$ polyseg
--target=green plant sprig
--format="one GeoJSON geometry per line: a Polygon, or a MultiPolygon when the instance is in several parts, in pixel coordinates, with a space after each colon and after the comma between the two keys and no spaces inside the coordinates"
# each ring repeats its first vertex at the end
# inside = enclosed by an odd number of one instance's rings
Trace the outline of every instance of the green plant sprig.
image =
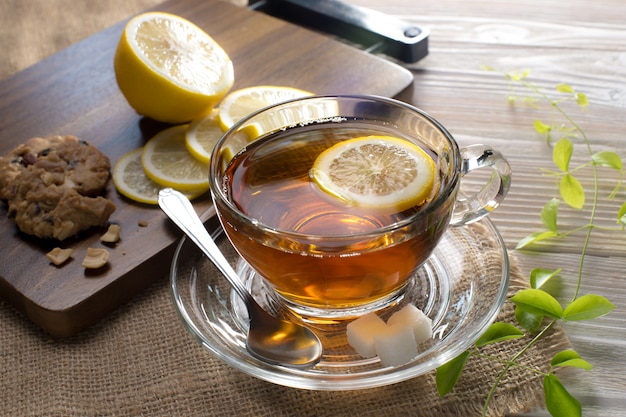
{"type": "Polygon", "coordinates": [[[543,89],[528,80],[529,71],[515,71],[504,74],[510,92],[508,99],[511,105],[521,101],[541,111],[541,104],[549,104],[551,121],[534,120],[533,124],[535,131],[544,137],[547,145],[552,147],[552,159],[556,169],[542,169],[543,174],[556,177],[560,198],[555,197],[548,201],[541,210],[540,217],[545,230],[536,231],[520,240],[515,249],[523,250],[541,241],[552,239],[563,239],[577,232],[586,231],[577,271],[575,291],[571,299],[562,305],[556,298],[542,287],[553,278],[561,274],[562,268],[553,269],[535,268],[530,273],[528,289],[520,290],[509,299],[515,306],[515,316],[518,327],[510,323],[494,322],[470,349],[437,369],[436,380],[439,393],[442,397],[452,391],[470,357],[478,356],[503,364],[503,368],[498,374],[487,396],[482,412],[485,416],[498,387],[506,374],[514,369],[523,369],[543,376],[545,406],[553,417],[569,417],[582,415],[581,403],[569,393],[556,374],[559,369],[569,367],[591,370],[593,366],[572,349],[567,349],[555,354],[552,358],[547,372],[519,364],[518,360],[559,322],[569,322],[595,319],[611,312],[615,307],[607,298],[594,294],[580,295],[583,278],[583,267],[593,230],[623,231],[626,226],[626,201],[618,209],[616,220],[617,226],[597,225],[596,217],[600,199],[600,177],[599,168],[608,168],[619,173],[617,184],[606,198],[614,199],[624,187],[624,165],[620,156],[615,152],[609,151],[593,152],[591,142],[586,133],[564,108],[567,103],[574,103],[584,110],[590,105],[587,96],[577,91],[568,84],[558,84],[555,88],[556,97],[552,97],[543,89]],[[592,169],[593,191],[587,224],[567,230],[561,230],[558,224],[558,214],[561,201],[575,209],[583,210],[587,200],[586,191],[575,175],[587,168],[592,169]],[[480,352],[485,346],[521,338],[528,335],[531,339],[508,360],[492,358],[480,352]],[[574,141],[584,146],[589,161],[577,166],[570,166],[575,149],[574,141]]]}

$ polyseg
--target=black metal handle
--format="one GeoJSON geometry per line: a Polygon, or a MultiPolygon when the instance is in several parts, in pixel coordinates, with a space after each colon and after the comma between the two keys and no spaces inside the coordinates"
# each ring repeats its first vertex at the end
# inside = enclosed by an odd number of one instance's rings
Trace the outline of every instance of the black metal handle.
{"type": "Polygon", "coordinates": [[[428,55],[428,30],[385,14],[365,8],[346,4],[337,0],[263,0],[251,2],[249,7],[267,14],[296,24],[339,37],[360,45],[368,51],[382,53],[407,63],[414,63],[428,55]]]}

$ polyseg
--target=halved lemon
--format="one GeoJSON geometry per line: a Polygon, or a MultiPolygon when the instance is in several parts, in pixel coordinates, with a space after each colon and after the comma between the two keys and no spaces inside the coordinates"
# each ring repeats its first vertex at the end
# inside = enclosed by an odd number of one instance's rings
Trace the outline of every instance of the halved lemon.
{"type": "Polygon", "coordinates": [[[233,65],[227,54],[217,42],[201,29],[192,23],[176,15],[158,12],[151,12],[138,15],[130,20],[125,27],[114,56],[114,66],[117,83],[128,102],[138,113],[163,122],[176,123],[187,122],[209,112],[230,89],[234,81],[233,65]]]}
{"type": "MultiPolygon", "coordinates": [[[[164,187],[147,178],[144,171],[141,160],[143,148],[138,148],[123,155],[115,164],[112,174],[112,178],[115,186],[119,193],[130,199],[141,203],[150,204],[158,204],[158,191],[164,187]]],[[[185,192],[188,198],[192,199],[197,197],[204,193],[204,191],[199,190],[195,192],[185,192]]]]}
{"type": "Polygon", "coordinates": [[[177,125],[164,130],[158,133],[144,145],[142,155],[142,163],[144,171],[149,178],[160,185],[186,191],[205,191],[209,189],[208,172],[208,165],[196,159],[188,152],[185,142],[185,135],[188,125],[177,125]]]}
{"type": "Polygon", "coordinates": [[[323,191],[356,206],[380,209],[392,209],[402,211],[422,203],[431,195],[436,178],[436,165],[432,157],[417,145],[405,140],[389,136],[368,136],[351,139],[338,143],[322,152],[315,161],[311,170],[311,176],[323,191]]]}
{"type": "Polygon", "coordinates": [[[211,153],[217,142],[224,133],[217,117],[217,110],[206,116],[195,120],[190,123],[185,136],[186,146],[189,152],[197,159],[204,163],[209,164],[211,153]]]}
{"type": "Polygon", "coordinates": [[[238,121],[256,111],[271,105],[276,104],[292,99],[314,95],[310,92],[286,86],[265,86],[254,86],[236,90],[228,94],[222,101],[219,106],[219,120],[223,130],[228,130],[238,121]]]}

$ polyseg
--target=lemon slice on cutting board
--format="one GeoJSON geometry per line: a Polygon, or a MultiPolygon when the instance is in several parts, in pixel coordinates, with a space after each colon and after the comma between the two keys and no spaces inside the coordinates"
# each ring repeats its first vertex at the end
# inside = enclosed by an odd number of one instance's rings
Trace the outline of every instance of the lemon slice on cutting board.
{"type": "Polygon", "coordinates": [[[408,141],[388,136],[368,136],[351,139],[337,143],[320,154],[315,161],[311,170],[311,177],[323,191],[356,206],[380,209],[394,209],[402,211],[422,203],[430,196],[435,183],[436,165],[432,157],[418,146],[408,141]]]}
{"type": "Polygon", "coordinates": [[[158,133],[144,145],[142,155],[142,166],[147,176],[153,181],[163,186],[174,188],[178,190],[197,192],[209,190],[208,165],[195,158],[188,152],[185,141],[185,136],[188,125],[177,125],[164,130],[158,133]]]}
{"type": "Polygon", "coordinates": [[[265,85],[243,88],[229,93],[222,101],[219,106],[219,120],[222,127],[225,131],[229,129],[237,122],[243,118],[256,111],[272,105],[293,99],[313,95],[313,93],[295,88],[283,86],[272,86],[265,85]]]}
{"type": "MultiPolygon", "coordinates": [[[[165,188],[161,185],[156,183],[147,177],[144,171],[141,160],[143,151],[143,148],[138,148],[123,155],[116,163],[113,169],[112,178],[115,186],[119,193],[134,201],[146,204],[158,204],[158,193],[160,189],[165,188]]],[[[204,190],[200,190],[193,192],[184,192],[188,198],[193,199],[203,194],[204,190]]]]}
{"type": "Polygon", "coordinates": [[[114,57],[114,66],[117,83],[128,102],[138,113],[163,122],[176,123],[187,122],[209,112],[226,94],[232,87],[234,80],[233,65],[229,57],[219,44],[201,29],[192,23],[178,16],[160,12],[149,12],[134,17],[126,24],[114,57]]]}
{"type": "Polygon", "coordinates": [[[189,152],[197,159],[207,164],[210,162],[211,153],[217,142],[224,133],[217,117],[217,112],[215,111],[206,116],[192,121],[187,129],[185,139],[186,146],[189,152]]]}

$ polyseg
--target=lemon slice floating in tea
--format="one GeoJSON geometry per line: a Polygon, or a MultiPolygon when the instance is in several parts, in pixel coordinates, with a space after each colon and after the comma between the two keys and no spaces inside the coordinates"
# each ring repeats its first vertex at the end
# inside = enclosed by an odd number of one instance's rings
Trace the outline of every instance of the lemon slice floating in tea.
{"type": "MultiPolygon", "coordinates": [[[[115,186],[119,193],[134,201],[146,204],[158,204],[158,191],[164,187],[156,183],[147,177],[144,171],[141,160],[143,151],[143,148],[138,148],[123,155],[116,163],[112,172],[112,178],[115,186]]],[[[184,192],[188,198],[193,199],[204,193],[204,190],[199,190],[192,192],[184,192]]]]}
{"type": "Polygon", "coordinates": [[[187,20],[175,15],[159,12],[142,13],[131,19],[126,25],[118,44],[114,58],[114,68],[118,86],[129,103],[138,113],[163,122],[178,123],[187,122],[209,112],[230,89],[234,81],[234,73],[232,61],[219,44],[200,28],[187,20]]]}
{"type": "Polygon", "coordinates": [[[178,125],[164,130],[158,133],[143,146],[142,165],[147,176],[155,182],[161,185],[183,191],[207,191],[209,187],[208,172],[208,165],[195,158],[188,152],[185,141],[185,135],[188,125],[178,125]]]}
{"type": "Polygon", "coordinates": [[[297,98],[314,95],[307,91],[285,86],[271,86],[263,85],[249,87],[236,90],[228,94],[222,101],[219,106],[219,118],[222,129],[227,130],[231,127],[238,121],[256,111],[271,105],[297,98]]]}
{"type": "Polygon", "coordinates": [[[392,209],[402,211],[422,203],[430,196],[435,182],[436,165],[432,157],[418,146],[408,141],[388,136],[368,136],[351,139],[338,143],[322,152],[315,161],[311,170],[311,176],[323,191],[356,206],[380,209],[392,209]]]}

